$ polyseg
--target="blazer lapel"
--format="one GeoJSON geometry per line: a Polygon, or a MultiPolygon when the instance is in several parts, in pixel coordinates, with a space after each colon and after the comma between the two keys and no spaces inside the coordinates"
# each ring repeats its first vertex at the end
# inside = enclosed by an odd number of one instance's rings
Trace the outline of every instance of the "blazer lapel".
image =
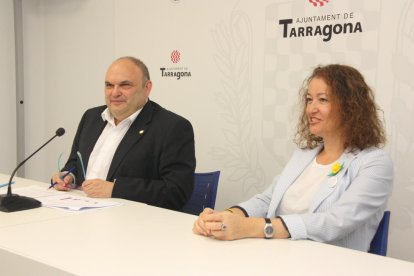
{"type": "Polygon", "coordinates": [[[344,167],[334,176],[329,176],[327,175],[325,179],[321,184],[315,196],[315,199],[310,207],[308,212],[313,213],[320,205],[336,188],[341,182],[342,177],[345,175],[352,161],[356,157],[355,153],[344,152],[341,156],[338,162],[344,167]]]}
{"type": "MultiPolygon", "coordinates": [[[[107,123],[107,122],[102,120],[101,116],[98,116],[95,122],[89,125],[93,126],[94,127],[90,127],[87,131],[84,131],[89,134],[88,135],[87,139],[84,139],[84,146],[79,151],[81,154],[84,163],[85,169],[87,168],[90,155],[98,139],[101,134],[107,123]]],[[[82,177],[83,179],[83,174],[82,177]]]]}
{"type": "Polygon", "coordinates": [[[312,150],[302,151],[297,151],[295,154],[286,166],[279,179],[274,189],[273,194],[272,200],[269,206],[268,212],[268,216],[274,216],[275,212],[281,201],[286,191],[290,186],[304,170],[312,161],[318,153],[322,147],[318,147],[312,150]]]}
{"type": "Polygon", "coordinates": [[[112,180],[116,171],[121,163],[124,157],[129,151],[145,134],[150,123],[152,118],[153,110],[153,106],[149,100],[133,123],[125,135],[118,147],[115,153],[108,172],[107,180],[112,180]]]}

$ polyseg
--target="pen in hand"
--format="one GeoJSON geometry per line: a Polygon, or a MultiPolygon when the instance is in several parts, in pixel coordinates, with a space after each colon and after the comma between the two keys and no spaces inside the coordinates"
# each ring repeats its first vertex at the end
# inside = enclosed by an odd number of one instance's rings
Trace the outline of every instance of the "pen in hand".
{"type": "MultiPolygon", "coordinates": [[[[59,178],[63,180],[66,176],[67,176],[74,171],[76,167],[73,167],[63,175],[59,178]]],[[[57,182],[52,183],[52,182],[51,180],[51,184],[49,188],[49,189],[53,188],[57,183],[57,182]]]]}

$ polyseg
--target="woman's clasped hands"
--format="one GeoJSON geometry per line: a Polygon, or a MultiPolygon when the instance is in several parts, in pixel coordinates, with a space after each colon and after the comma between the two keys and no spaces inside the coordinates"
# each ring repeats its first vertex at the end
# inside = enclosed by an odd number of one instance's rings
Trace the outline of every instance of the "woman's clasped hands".
{"type": "Polygon", "coordinates": [[[245,232],[247,223],[247,219],[242,215],[228,211],[216,211],[210,208],[205,208],[194,223],[193,227],[193,231],[195,234],[202,235],[209,237],[213,237],[220,240],[233,240],[243,238],[247,236],[245,232]]]}

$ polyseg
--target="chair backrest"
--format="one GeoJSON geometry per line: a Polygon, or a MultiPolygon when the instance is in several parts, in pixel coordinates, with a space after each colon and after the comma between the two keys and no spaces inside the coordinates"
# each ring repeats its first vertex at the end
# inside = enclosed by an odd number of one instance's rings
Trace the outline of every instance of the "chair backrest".
{"type": "Polygon", "coordinates": [[[371,243],[369,253],[371,253],[379,255],[386,256],[387,250],[388,238],[388,234],[390,219],[390,211],[385,211],[382,219],[379,225],[376,233],[371,243]]]}
{"type": "Polygon", "coordinates": [[[213,171],[215,172],[201,173],[195,173],[194,178],[194,187],[193,192],[189,200],[183,208],[182,211],[186,213],[197,215],[201,213],[204,208],[208,207],[213,209],[215,206],[216,197],[220,171],[213,171]]]}

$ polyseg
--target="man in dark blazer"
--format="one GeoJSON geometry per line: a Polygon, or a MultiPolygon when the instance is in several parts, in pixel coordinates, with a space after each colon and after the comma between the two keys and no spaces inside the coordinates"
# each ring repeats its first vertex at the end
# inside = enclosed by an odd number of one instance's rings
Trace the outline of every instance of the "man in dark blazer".
{"type": "Polygon", "coordinates": [[[148,98],[151,91],[152,85],[147,67],[139,60],[133,57],[122,57],[113,62],[109,67],[105,77],[105,96],[106,106],[95,107],[86,111],[81,120],[73,144],[70,156],[62,171],[54,175],[52,180],[56,182],[55,188],[59,190],[70,190],[76,184],[81,185],[84,192],[91,197],[114,197],[123,198],[175,210],[180,210],[188,200],[192,192],[195,167],[195,156],[193,128],[190,122],[184,118],[163,108],[148,98]],[[64,173],[69,171],[73,172],[62,179],[64,173]]]}

